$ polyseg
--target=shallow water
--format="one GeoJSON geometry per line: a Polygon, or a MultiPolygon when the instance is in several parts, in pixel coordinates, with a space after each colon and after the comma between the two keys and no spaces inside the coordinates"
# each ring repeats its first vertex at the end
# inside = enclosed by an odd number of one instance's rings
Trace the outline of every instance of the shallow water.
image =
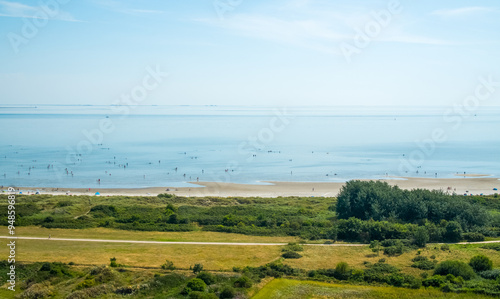
{"type": "Polygon", "coordinates": [[[121,107],[99,106],[60,106],[39,105],[35,106],[0,106],[0,184],[18,186],[105,188],[164,186],[187,186],[189,181],[218,181],[242,183],[256,183],[261,181],[343,181],[355,178],[385,178],[389,176],[434,177],[443,178],[454,177],[458,173],[499,175],[500,161],[499,108],[484,108],[476,110],[468,118],[451,114],[445,117],[448,107],[427,108],[315,107],[274,108],[266,107],[170,106],[121,107]],[[435,132],[441,133],[439,140],[430,141],[435,132]]]}

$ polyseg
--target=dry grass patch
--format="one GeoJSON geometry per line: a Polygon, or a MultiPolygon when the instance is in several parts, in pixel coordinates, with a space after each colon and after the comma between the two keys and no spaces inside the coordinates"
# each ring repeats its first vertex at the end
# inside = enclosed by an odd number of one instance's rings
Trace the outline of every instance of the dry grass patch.
{"type": "MultiPolygon", "coordinates": [[[[184,232],[150,232],[136,231],[118,230],[106,228],[70,229],[54,229],[32,226],[20,226],[15,228],[17,236],[34,237],[48,237],[50,233],[52,238],[80,238],[97,239],[120,240],[162,241],[180,241],[211,242],[230,242],[253,243],[281,243],[298,242],[298,238],[294,237],[276,237],[254,236],[239,234],[226,233],[202,231],[184,232]]],[[[0,225],[0,230],[7,232],[7,228],[0,225]]]]}
{"type": "MultiPolygon", "coordinates": [[[[281,251],[280,246],[233,246],[211,245],[178,245],[118,243],[84,242],[45,240],[16,240],[16,260],[31,262],[62,262],[66,263],[73,262],[77,264],[109,264],[111,257],[116,257],[119,264],[142,267],[159,267],[168,259],[174,262],[175,266],[181,268],[188,268],[196,263],[202,263],[207,270],[232,270],[232,267],[257,266],[263,265],[279,258],[281,251]]],[[[8,256],[7,247],[0,249],[0,253],[4,256],[8,256]]]]}

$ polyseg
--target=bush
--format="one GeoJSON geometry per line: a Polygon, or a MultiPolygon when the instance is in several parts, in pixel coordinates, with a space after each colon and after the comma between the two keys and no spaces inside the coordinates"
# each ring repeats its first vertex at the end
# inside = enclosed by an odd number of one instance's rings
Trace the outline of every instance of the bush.
{"type": "Polygon", "coordinates": [[[469,263],[469,265],[477,272],[481,272],[491,270],[493,264],[491,260],[487,257],[483,255],[479,255],[472,257],[469,263]]]}
{"type": "Polygon", "coordinates": [[[236,293],[234,289],[230,287],[226,287],[220,292],[219,297],[221,299],[231,299],[235,297],[236,295],[236,293]]]}
{"type": "Polygon", "coordinates": [[[192,269],[193,273],[197,274],[198,273],[202,271],[203,269],[203,265],[201,264],[195,264],[193,268],[192,269]]]}
{"type": "Polygon", "coordinates": [[[249,288],[251,287],[253,283],[252,283],[251,279],[245,276],[241,276],[234,282],[234,286],[238,288],[249,288]]]}
{"type": "Polygon", "coordinates": [[[485,236],[483,234],[475,232],[471,232],[463,234],[463,238],[467,241],[470,242],[480,242],[485,240],[485,236]]]}
{"type": "Polygon", "coordinates": [[[437,261],[431,261],[426,257],[422,256],[418,256],[412,259],[412,260],[414,263],[410,266],[416,268],[423,270],[431,270],[435,268],[436,262],[437,261]]]}
{"type": "Polygon", "coordinates": [[[110,258],[110,267],[118,267],[118,265],[116,261],[116,258],[114,257],[112,258],[110,258]]]}
{"type": "Polygon", "coordinates": [[[161,265],[161,268],[165,270],[175,270],[176,268],[173,263],[172,261],[168,260],[167,259],[165,263],[161,265]]]}
{"type": "Polygon", "coordinates": [[[198,274],[197,277],[198,278],[202,280],[208,285],[214,284],[216,282],[216,278],[213,274],[206,272],[202,272],[198,274]]]}
{"type": "Polygon", "coordinates": [[[444,275],[451,274],[456,277],[461,276],[464,280],[469,280],[475,277],[474,269],[469,265],[463,262],[450,260],[439,263],[434,272],[435,275],[444,275]]]}
{"type": "Polygon", "coordinates": [[[500,276],[500,269],[492,269],[494,270],[490,270],[479,273],[481,277],[485,278],[486,279],[497,280],[500,276]]]}
{"type": "Polygon", "coordinates": [[[288,259],[297,259],[302,257],[303,256],[298,253],[293,251],[287,251],[282,254],[282,257],[288,259]]]}
{"type": "Polygon", "coordinates": [[[351,272],[350,268],[348,264],[344,262],[341,262],[337,264],[335,269],[334,276],[337,279],[342,280],[346,280],[350,278],[351,272]]]}
{"type": "Polygon", "coordinates": [[[398,273],[394,273],[389,276],[389,284],[397,287],[401,287],[403,285],[404,281],[404,279],[403,275],[398,273]]]}
{"type": "Polygon", "coordinates": [[[363,281],[364,279],[364,271],[362,270],[356,269],[352,271],[350,276],[349,279],[353,281],[363,281]]]}
{"type": "Polygon", "coordinates": [[[401,255],[403,252],[403,247],[401,246],[392,246],[388,247],[385,247],[384,250],[384,254],[388,256],[394,256],[401,255]]]}
{"type": "Polygon", "coordinates": [[[198,278],[193,278],[187,283],[186,287],[192,291],[195,291],[204,292],[207,286],[204,281],[198,278]]]}
{"type": "Polygon", "coordinates": [[[422,285],[426,287],[434,287],[438,288],[445,284],[446,283],[446,279],[442,276],[438,275],[434,275],[429,278],[427,278],[422,281],[422,285]]]}

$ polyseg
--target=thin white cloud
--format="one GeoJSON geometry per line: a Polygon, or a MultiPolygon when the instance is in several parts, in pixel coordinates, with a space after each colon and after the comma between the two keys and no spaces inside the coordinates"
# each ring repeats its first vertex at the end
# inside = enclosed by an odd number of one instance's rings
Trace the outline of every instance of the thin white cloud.
{"type": "MultiPolygon", "coordinates": [[[[32,6],[16,2],[8,1],[0,1],[0,17],[25,18],[38,19],[48,15],[42,7],[32,6]],[[39,14],[38,12],[42,12],[44,14],[39,14]]],[[[80,22],[80,20],[75,19],[71,14],[62,10],[58,10],[54,17],[49,16],[50,19],[54,19],[62,21],[76,22],[80,22]]]]}
{"type": "MultiPolygon", "coordinates": [[[[322,17],[318,17],[318,14],[308,15],[302,19],[295,19],[293,20],[268,16],[243,14],[235,14],[223,21],[219,21],[210,19],[197,20],[208,24],[212,26],[216,26],[237,34],[276,42],[289,44],[325,53],[340,55],[339,46],[342,42],[352,43],[356,37],[357,33],[355,29],[368,20],[365,15],[364,19],[357,15],[355,17],[359,26],[353,25],[352,21],[346,20],[343,16],[335,17],[336,14],[329,15],[328,18],[322,17]]],[[[404,31],[399,24],[391,24],[389,29],[384,29],[380,36],[374,38],[373,40],[379,42],[389,42],[413,44],[434,45],[451,45],[451,42],[431,37],[414,35],[404,31]]]]}
{"type": "Polygon", "coordinates": [[[166,12],[164,11],[158,10],[154,10],[138,9],[125,9],[122,11],[130,13],[143,14],[162,14],[166,12]]]}
{"type": "Polygon", "coordinates": [[[333,54],[338,54],[337,47],[338,41],[348,37],[337,32],[327,24],[321,22],[323,21],[306,19],[302,20],[288,20],[265,16],[238,14],[222,22],[218,21],[204,19],[199,21],[228,30],[237,32],[239,34],[272,41],[286,43],[316,50],[321,52],[333,54]]]}
{"type": "Polygon", "coordinates": [[[377,39],[379,41],[389,42],[406,43],[412,44],[435,45],[442,45],[440,46],[449,45],[455,45],[456,43],[439,39],[430,38],[430,37],[412,35],[408,34],[403,34],[405,35],[396,35],[388,37],[377,39]]]}
{"type": "Polygon", "coordinates": [[[159,14],[163,14],[167,12],[162,10],[146,9],[137,9],[131,8],[124,6],[122,2],[117,1],[113,0],[97,0],[93,2],[95,3],[99,6],[114,12],[117,13],[127,14],[134,15],[144,15],[159,14]]]}
{"type": "Polygon", "coordinates": [[[480,13],[494,12],[498,12],[500,10],[496,8],[488,7],[475,6],[473,7],[466,7],[451,9],[447,9],[437,10],[430,13],[434,15],[445,17],[454,17],[468,15],[480,13]]]}

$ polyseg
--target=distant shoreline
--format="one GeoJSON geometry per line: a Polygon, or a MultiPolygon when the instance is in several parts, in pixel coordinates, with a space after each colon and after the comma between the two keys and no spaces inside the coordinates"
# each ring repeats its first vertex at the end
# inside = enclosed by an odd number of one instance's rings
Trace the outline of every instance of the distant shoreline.
{"type": "MultiPolygon", "coordinates": [[[[243,197],[277,197],[281,196],[330,197],[336,197],[345,183],[341,182],[282,182],[262,181],[269,184],[245,184],[210,182],[189,182],[200,187],[167,187],[127,188],[89,188],[73,188],[29,187],[15,187],[25,194],[33,194],[38,190],[42,194],[65,195],[95,195],[96,191],[101,196],[112,196],[116,195],[133,196],[155,196],[161,193],[167,193],[182,196],[198,197],[209,196],[230,197],[234,196],[243,197]]],[[[481,195],[491,195],[499,192],[493,188],[500,188],[500,180],[494,177],[482,175],[473,175],[469,177],[459,178],[432,178],[390,177],[380,180],[407,190],[416,189],[441,190],[450,194],[455,193],[461,195],[466,194],[481,195]]]]}

